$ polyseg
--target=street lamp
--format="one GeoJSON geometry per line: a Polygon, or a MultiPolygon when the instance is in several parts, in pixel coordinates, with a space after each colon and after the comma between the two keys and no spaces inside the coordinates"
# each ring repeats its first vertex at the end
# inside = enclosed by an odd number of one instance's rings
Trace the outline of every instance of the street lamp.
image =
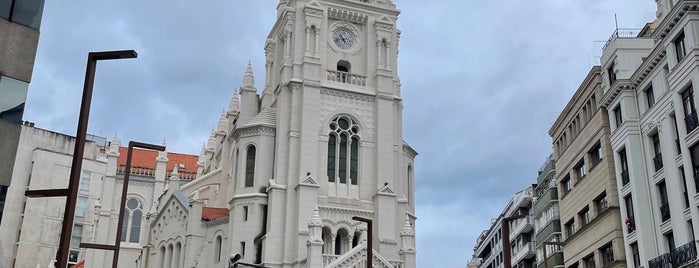
{"type": "Polygon", "coordinates": [[[89,243],[80,243],[79,247],[84,248],[111,250],[114,252],[113,257],[113,262],[112,267],[116,268],[118,264],[118,258],[120,249],[121,237],[123,225],[123,216],[125,208],[126,199],[131,169],[132,153],[134,147],[159,151],[165,151],[167,147],[139,142],[130,141],[128,145],[126,164],[124,172],[124,176],[120,204],[120,208],[118,216],[117,231],[115,237],[115,241],[113,245],[109,245],[89,243]]]}
{"type": "Polygon", "coordinates": [[[515,215],[517,216],[504,217],[502,220],[503,237],[502,235],[503,243],[503,252],[504,256],[505,268],[511,268],[511,254],[509,234],[510,232],[509,226],[509,222],[513,220],[525,218],[527,216],[525,215],[515,215]]]}
{"type": "Polygon", "coordinates": [[[87,131],[96,66],[97,61],[102,60],[127,59],[137,57],[137,53],[133,50],[89,52],[88,55],[86,71],[80,111],[70,174],[68,188],[62,189],[27,190],[24,195],[31,198],[40,197],[59,197],[63,196],[67,197],[65,210],[62,224],[60,240],[58,250],[56,254],[56,259],[58,267],[62,268],[67,266],[68,254],[73,227],[78,189],[87,131]]]}
{"type": "Polygon", "coordinates": [[[237,268],[239,264],[240,265],[251,267],[263,268],[267,268],[267,267],[260,265],[252,264],[238,261],[243,258],[242,257],[240,254],[235,253],[230,255],[228,266],[230,268],[237,268]]]}
{"type": "Polygon", "coordinates": [[[367,223],[368,227],[367,228],[367,260],[366,262],[367,268],[372,268],[372,259],[373,255],[372,240],[372,221],[373,220],[356,216],[355,216],[352,217],[353,220],[367,223]]]}
{"type": "Polygon", "coordinates": [[[563,242],[545,241],[546,242],[542,242],[542,244],[544,268],[548,268],[547,261],[547,250],[546,246],[548,245],[552,245],[563,246],[564,244],[563,242]]]}

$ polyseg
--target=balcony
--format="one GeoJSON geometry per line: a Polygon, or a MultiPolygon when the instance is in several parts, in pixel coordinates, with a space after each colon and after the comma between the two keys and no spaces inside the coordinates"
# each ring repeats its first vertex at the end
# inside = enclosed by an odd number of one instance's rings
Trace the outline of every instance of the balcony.
{"type": "Polygon", "coordinates": [[[627,170],[622,170],[621,174],[620,175],[622,180],[622,184],[623,186],[627,185],[630,181],[629,171],[627,170]]]}
{"type": "Polygon", "coordinates": [[[629,234],[635,231],[635,220],[633,216],[631,216],[625,220],[625,224],[627,228],[627,231],[629,234]]]}
{"type": "Polygon", "coordinates": [[[561,227],[560,220],[556,219],[554,220],[553,220],[549,223],[543,228],[537,231],[535,236],[537,241],[542,241],[548,239],[554,234],[556,233],[560,233],[561,231],[561,227]]]}
{"type": "Polygon", "coordinates": [[[660,210],[661,214],[662,222],[664,222],[670,219],[671,217],[670,211],[669,204],[665,204],[660,206],[660,210]]]}
{"type": "MultiPolygon", "coordinates": [[[[548,254],[546,262],[547,262],[546,267],[550,268],[561,267],[564,265],[563,257],[563,253],[562,251],[558,251],[556,252],[547,252],[550,254],[548,254]]],[[[544,266],[543,262],[539,262],[537,267],[539,268],[543,268],[544,266]]]]}
{"type": "Polygon", "coordinates": [[[661,153],[657,153],[653,159],[655,169],[655,173],[656,172],[663,168],[663,164],[662,155],[661,153]]]}
{"type": "Polygon", "coordinates": [[[326,75],[326,80],[330,81],[347,84],[358,86],[366,86],[366,82],[367,78],[364,76],[347,72],[331,70],[327,70],[326,75]]]}
{"type": "Polygon", "coordinates": [[[516,250],[516,253],[512,255],[512,263],[518,263],[520,260],[524,259],[528,259],[533,257],[536,255],[534,249],[534,243],[532,242],[527,242],[518,250],[516,250]]]}
{"type": "Polygon", "coordinates": [[[552,201],[556,201],[558,198],[557,188],[554,186],[547,189],[542,195],[538,197],[538,199],[534,202],[533,209],[534,214],[538,214],[548,207],[550,202],[552,201]]]}
{"type": "Polygon", "coordinates": [[[527,216],[526,218],[514,220],[512,225],[512,229],[510,233],[510,238],[511,240],[517,237],[519,234],[531,232],[533,229],[533,221],[531,217],[527,216]]]}
{"type": "Polygon", "coordinates": [[[699,126],[699,120],[698,120],[696,111],[691,111],[693,112],[685,117],[685,121],[687,133],[688,134],[698,126],[699,126]]]}
{"type": "Polygon", "coordinates": [[[620,28],[616,30],[615,30],[603,47],[603,50],[617,39],[620,39],[637,38],[640,33],[641,33],[642,29],[640,28],[620,28]]]}
{"type": "Polygon", "coordinates": [[[668,253],[659,256],[649,261],[649,268],[678,268],[683,266],[697,259],[697,252],[695,242],[691,240],[691,242],[679,247],[672,250],[668,253]]]}

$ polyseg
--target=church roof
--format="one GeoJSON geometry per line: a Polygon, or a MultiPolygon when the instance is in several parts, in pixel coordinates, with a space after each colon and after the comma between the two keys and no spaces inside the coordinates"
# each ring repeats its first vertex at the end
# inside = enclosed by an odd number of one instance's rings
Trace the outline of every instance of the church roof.
{"type": "Polygon", "coordinates": [[[226,208],[206,207],[202,207],[202,220],[207,221],[211,221],[227,217],[229,216],[229,210],[226,208]]]}
{"type": "Polygon", "coordinates": [[[243,128],[257,126],[262,126],[275,127],[276,123],[276,108],[271,107],[267,107],[262,110],[258,114],[243,125],[239,128],[243,128]]]}
{"type": "MultiPolygon", "coordinates": [[[[184,154],[168,152],[167,156],[168,160],[166,167],[167,172],[166,176],[170,177],[170,173],[176,165],[177,166],[180,179],[191,180],[195,178],[197,171],[197,164],[199,156],[195,155],[184,154]]],[[[132,166],[132,174],[136,173],[150,176],[154,176],[154,172],[156,167],[156,159],[158,155],[157,151],[135,148],[133,150],[131,166],[132,166]],[[134,168],[139,168],[139,172],[134,171],[134,168]]],[[[118,172],[123,172],[125,167],[128,149],[128,147],[119,147],[119,157],[117,161],[118,168],[118,172]]]]}

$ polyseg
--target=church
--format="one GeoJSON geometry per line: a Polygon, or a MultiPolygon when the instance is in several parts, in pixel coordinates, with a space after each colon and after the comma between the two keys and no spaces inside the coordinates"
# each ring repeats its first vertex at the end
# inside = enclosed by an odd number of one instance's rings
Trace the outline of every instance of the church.
{"type": "Polygon", "coordinates": [[[365,267],[368,239],[373,243],[373,267],[415,268],[415,200],[414,162],[417,152],[403,140],[401,83],[396,69],[400,32],[395,25],[400,12],[391,0],[280,0],[277,9],[277,20],[268,35],[264,49],[266,58],[264,77],[264,88],[260,91],[255,87],[253,71],[249,63],[241,87],[233,92],[233,97],[199,156],[196,179],[183,183],[176,168],[169,171],[169,178],[143,224],[147,239],[136,260],[138,267],[225,267],[231,254],[241,254],[243,262],[283,268],[365,267]],[[355,215],[373,220],[372,226],[352,219],[355,215]],[[373,237],[368,237],[368,228],[372,228],[373,237]]]}

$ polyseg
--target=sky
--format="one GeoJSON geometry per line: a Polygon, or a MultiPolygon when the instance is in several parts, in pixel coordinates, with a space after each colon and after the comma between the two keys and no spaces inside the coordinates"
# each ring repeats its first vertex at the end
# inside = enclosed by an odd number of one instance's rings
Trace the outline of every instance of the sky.
{"type": "MultiPolygon", "coordinates": [[[[401,32],[398,69],[402,85],[404,138],[419,154],[415,163],[418,267],[465,267],[471,257],[476,238],[502,210],[512,195],[536,181],[537,171],[551,151],[551,140],[548,130],[592,66],[598,61],[604,43],[615,29],[615,13],[620,28],[640,28],[655,17],[655,0],[516,0],[482,1],[445,0],[437,1],[393,0],[401,11],[398,22],[401,32]]],[[[46,1],[38,50],[24,118],[39,127],[71,135],[75,135],[87,53],[91,51],[134,49],[140,54],[137,59],[99,62],[97,69],[88,132],[110,138],[116,133],[123,144],[130,140],[159,144],[166,137],[169,151],[198,154],[223,110],[227,108],[234,89],[240,87],[247,62],[252,62],[258,90],[262,88],[264,73],[264,41],[276,18],[276,0],[147,1],[123,0],[96,1],[74,0],[70,1],[46,1]]]]}

